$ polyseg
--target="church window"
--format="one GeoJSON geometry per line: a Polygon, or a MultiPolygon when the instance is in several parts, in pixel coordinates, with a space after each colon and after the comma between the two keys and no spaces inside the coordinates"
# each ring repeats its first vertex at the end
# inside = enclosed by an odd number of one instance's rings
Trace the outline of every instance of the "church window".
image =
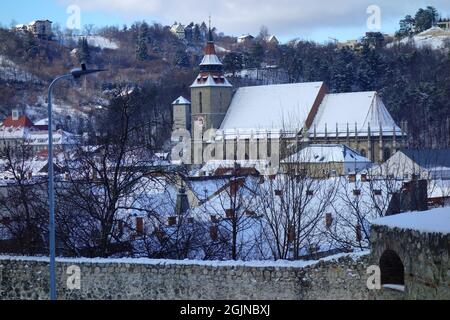
{"type": "Polygon", "coordinates": [[[385,161],[389,159],[391,156],[391,152],[389,148],[385,148],[383,154],[384,159],[385,161]]]}
{"type": "Polygon", "coordinates": [[[366,157],[367,155],[367,153],[365,149],[361,149],[360,152],[361,156],[366,157]]]}
{"type": "Polygon", "coordinates": [[[203,113],[203,105],[202,96],[202,92],[199,92],[199,113],[203,113]]]}

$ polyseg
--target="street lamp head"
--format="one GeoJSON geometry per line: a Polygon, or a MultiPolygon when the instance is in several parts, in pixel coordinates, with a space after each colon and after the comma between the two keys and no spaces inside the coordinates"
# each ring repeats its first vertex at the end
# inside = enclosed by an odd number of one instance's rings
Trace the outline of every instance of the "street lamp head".
{"type": "Polygon", "coordinates": [[[85,75],[101,72],[106,71],[105,69],[87,69],[86,65],[87,64],[83,63],[81,64],[81,68],[76,68],[71,70],[71,74],[75,79],[79,79],[81,77],[85,75]]]}

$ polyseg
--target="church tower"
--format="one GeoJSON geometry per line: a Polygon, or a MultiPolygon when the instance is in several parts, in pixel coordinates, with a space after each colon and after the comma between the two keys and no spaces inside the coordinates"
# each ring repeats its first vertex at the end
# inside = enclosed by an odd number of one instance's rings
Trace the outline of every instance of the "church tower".
{"type": "Polygon", "coordinates": [[[217,56],[212,32],[210,29],[208,39],[204,52],[204,56],[200,66],[200,73],[194,82],[191,87],[191,105],[192,119],[191,123],[193,128],[200,126],[205,130],[213,128],[219,129],[231,102],[233,93],[233,87],[224,76],[222,63],[217,56]]]}

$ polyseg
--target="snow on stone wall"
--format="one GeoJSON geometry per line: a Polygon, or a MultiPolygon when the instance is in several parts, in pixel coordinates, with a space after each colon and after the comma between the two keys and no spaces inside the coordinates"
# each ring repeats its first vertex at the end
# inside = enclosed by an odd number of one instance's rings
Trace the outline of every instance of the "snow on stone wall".
{"type": "MultiPolygon", "coordinates": [[[[385,218],[385,223],[381,224],[380,221],[373,225],[371,231],[371,249],[370,265],[382,265],[381,261],[383,256],[388,252],[397,256],[401,262],[401,267],[403,270],[404,291],[400,294],[395,294],[391,289],[384,289],[371,292],[371,297],[375,299],[450,299],[450,233],[435,232],[429,231],[429,226],[424,226],[418,229],[425,228],[425,231],[415,230],[411,227],[418,218],[409,213],[411,216],[411,221],[401,221],[402,215],[385,218]],[[398,220],[402,222],[397,224],[399,225],[390,222],[398,220]]],[[[392,270],[382,268],[380,273],[386,272],[385,277],[388,279],[392,270]]],[[[428,212],[419,214],[428,214],[433,221],[433,215],[428,212]]]]}
{"type": "MultiPolygon", "coordinates": [[[[225,299],[259,300],[284,299],[367,299],[368,293],[366,286],[367,253],[364,255],[341,255],[310,263],[269,263],[239,263],[229,262],[219,263],[183,261],[179,262],[142,260],[59,260],[57,264],[58,286],[58,299],[130,299],[163,300],[192,299],[225,299]],[[67,290],[67,269],[74,264],[81,268],[81,290],[67,290]]],[[[48,264],[44,259],[0,257],[0,299],[48,299],[48,264]]]]}

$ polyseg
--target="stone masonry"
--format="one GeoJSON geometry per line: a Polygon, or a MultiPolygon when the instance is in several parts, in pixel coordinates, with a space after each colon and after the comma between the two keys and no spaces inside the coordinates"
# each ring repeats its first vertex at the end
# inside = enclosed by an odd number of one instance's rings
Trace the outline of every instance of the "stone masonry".
{"type": "MultiPolygon", "coordinates": [[[[57,262],[58,288],[58,299],[89,299],[126,300],[130,299],[161,300],[195,299],[208,300],[218,299],[225,300],[235,299],[254,300],[288,299],[292,300],[323,299],[367,299],[366,276],[367,255],[365,256],[340,256],[298,267],[294,263],[282,264],[275,263],[264,265],[240,263],[233,264],[228,262],[223,264],[186,262],[164,262],[136,260],[131,263],[119,260],[63,260],[57,262]],[[81,290],[67,290],[67,271],[72,264],[81,267],[81,290]]],[[[48,299],[48,264],[44,259],[0,257],[0,299],[48,299]]]]}

